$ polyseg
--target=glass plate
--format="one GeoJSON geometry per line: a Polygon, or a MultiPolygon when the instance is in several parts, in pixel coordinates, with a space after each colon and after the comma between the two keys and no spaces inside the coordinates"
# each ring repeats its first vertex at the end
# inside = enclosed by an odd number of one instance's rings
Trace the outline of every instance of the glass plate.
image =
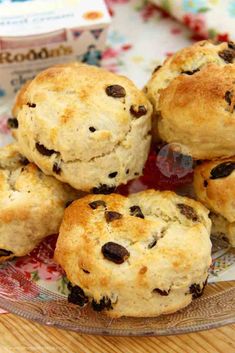
{"type": "Polygon", "coordinates": [[[223,325],[235,323],[235,281],[225,282],[220,282],[208,285],[202,297],[193,301],[188,307],[174,314],[161,316],[156,318],[129,318],[111,319],[101,313],[96,313],[88,306],[81,308],[67,302],[67,280],[59,267],[53,263],[52,255],[56,237],[50,237],[28,256],[3,265],[0,267],[0,307],[10,312],[45,325],[53,326],[82,333],[101,335],[134,336],[141,336],[168,335],[193,332],[215,328],[223,325]]]}

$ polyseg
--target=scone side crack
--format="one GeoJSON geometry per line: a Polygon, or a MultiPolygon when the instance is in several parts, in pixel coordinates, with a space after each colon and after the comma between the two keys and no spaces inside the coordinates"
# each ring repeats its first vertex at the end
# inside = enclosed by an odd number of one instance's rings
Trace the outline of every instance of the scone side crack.
{"type": "MultiPolygon", "coordinates": [[[[71,161],[66,161],[65,163],[62,159],[62,162],[66,164],[70,164],[76,162],[84,162],[89,163],[95,161],[100,158],[108,156],[115,152],[116,149],[124,143],[127,139],[129,134],[131,133],[132,129],[132,125],[131,123],[129,129],[126,133],[123,140],[119,141],[118,143],[113,146],[112,150],[106,153],[103,153],[94,157],[93,157],[87,161],[86,160],[76,159],[75,159],[71,161]]],[[[145,136],[144,137],[145,139],[145,136]]]]}
{"type": "MultiPolygon", "coordinates": [[[[95,161],[95,160],[109,155],[115,152],[116,148],[117,148],[125,142],[128,136],[131,132],[132,131],[132,127],[130,123],[130,127],[128,131],[127,131],[123,140],[118,142],[117,144],[113,146],[113,149],[106,153],[103,153],[88,160],[88,161],[77,158],[72,160],[64,161],[61,157],[60,158],[61,154],[59,151],[51,150],[53,149],[48,149],[44,144],[37,142],[35,144],[35,150],[43,156],[46,157],[57,157],[57,159],[60,159],[60,163],[69,164],[80,162],[84,162],[89,163],[95,161]],[[40,150],[43,152],[42,154],[40,151],[40,150]]],[[[144,138],[148,136],[148,134],[147,133],[144,137],[144,138]]]]}
{"type": "MultiPolygon", "coordinates": [[[[35,145],[35,150],[43,156],[46,157],[52,158],[57,160],[56,164],[59,165],[67,164],[71,164],[79,162],[84,162],[89,163],[97,160],[98,159],[108,156],[114,153],[118,147],[123,146],[121,145],[125,146],[125,143],[130,134],[131,134],[133,126],[132,122],[136,121],[134,119],[130,124],[129,130],[126,133],[124,137],[121,141],[117,142],[109,152],[98,155],[89,159],[90,160],[85,160],[77,158],[72,160],[64,161],[61,157],[61,153],[58,151],[51,149],[47,148],[44,144],[40,142],[36,142],[35,145]]],[[[150,132],[149,131],[143,136],[143,140],[145,140],[149,135],[150,137],[150,132]]],[[[60,171],[61,173],[62,166],[60,167],[60,171]]],[[[109,177],[112,178],[112,176],[109,177]]]]}

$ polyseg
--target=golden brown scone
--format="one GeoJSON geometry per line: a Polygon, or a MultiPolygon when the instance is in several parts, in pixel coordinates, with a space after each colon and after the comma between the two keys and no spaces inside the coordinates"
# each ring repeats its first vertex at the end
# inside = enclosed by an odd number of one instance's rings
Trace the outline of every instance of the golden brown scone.
{"type": "Polygon", "coordinates": [[[235,44],[231,43],[214,44],[209,41],[204,41],[195,44],[178,52],[166,61],[161,68],[156,71],[146,86],[147,94],[154,107],[155,120],[157,120],[157,127],[161,139],[169,143],[174,143],[181,144],[185,149],[184,153],[192,155],[194,159],[211,159],[219,157],[224,157],[233,156],[235,152],[235,108],[235,67],[234,63],[235,59],[235,44]]]}
{"type": "Polygon", "coordinates": [[[27,104],[27,99],[25,94],[31,81],[27,81],[21,88],[17,94],[15,100],[14,107],[13,105],[12,113],[13,117],[17,117],[18,114],[22,107],[26,104],[27,104]]]}
{"type": "Polygon", "coordinates": [[[19,96],[14,109],[18,123],[18,128],[13,129],[13,133],[18,141],[22,153],[31,161],[35,162],[45,174],[52,175],[58,179],[69,184],[75,188],[86,191],[105,192],[140,175],[149,152],[152,107],[145,95],[126,77],[117,75],[100,68],[78,63],[52,67],[39,74],[19,96]]]}
{"type": "Polygon", "coordinates": [[[206,207],[216,213],[220,214],[224,217],[230,222],[235,222],[235,157],[220,160],[208,161],[203,163],[195,168],[194,175],[194,188],[196,196],[206,207]]]}
{"type": "Polygon", "coordinates": [[[16,144],[12,144],[0,149],[0,263],[16,256],[23,256],[29,253],[35,247],[39,244],[42,239],[51,234],[57,233],[62,219],[66,203],[79,197],[79,193],[67,185],[61,183],[52,177],[45,176],[34,164],[30,163],[18,152],[18,148],[16,144]]]}
{"type": "Polygon", "coordinates": [[[219,238],[226,239],[232,247],[235,247],[235,222],[230,222],[225,218],[219,214],[211,213],[210,218],[212,222],[212,227],[211,234],[219,238]]]}
{"type": "Polygon", "coordinates": [[[193,299],[201,295],[208,275],[208,271],[211,261],[211,250],[210,233],[211,223],[208,217],[208,210],[202,205],[194,200],[179,196],[172,192],[163,192],[149,190],[126,197],[117,194],[105,195],[90,195],[72,203],[65,213],[55,251],[55,258],[65,271],[70,282],[70,290],[69,301],[82,306],[90,301],[95,311],[103,310],[111,317],[129,316],[144,317],[174,312],[188,305],[193,299]]]}
{"type": "Polygon", "coordinates": [[[207,208],[217,214],[212,216],[212,221],[214,225],[212,229],[212,234],[224,236],[228,238],[231,244],[235,245],[235,171],[235,156],[230,158],[205,162],[195,168],[194,177],[194,188],[197,199],[201,201],[207,208]]]}

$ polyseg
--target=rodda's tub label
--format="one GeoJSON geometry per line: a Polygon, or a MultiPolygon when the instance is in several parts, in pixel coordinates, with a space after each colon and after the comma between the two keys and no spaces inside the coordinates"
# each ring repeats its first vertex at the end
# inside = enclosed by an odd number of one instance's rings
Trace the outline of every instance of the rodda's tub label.
{"type": "Polygon", "coordinates": [[[11,101],[15,94],[25,82],[32,79],[39,72],[46,68],[56,64],[74,61],[79,61],[98,66],[105,43],[108,26],[110,22],[110,18],[103,0],[58,0],[54,1],[40,0],[0,0],[0,104],[4,104],[8,101],[11,101]]]}

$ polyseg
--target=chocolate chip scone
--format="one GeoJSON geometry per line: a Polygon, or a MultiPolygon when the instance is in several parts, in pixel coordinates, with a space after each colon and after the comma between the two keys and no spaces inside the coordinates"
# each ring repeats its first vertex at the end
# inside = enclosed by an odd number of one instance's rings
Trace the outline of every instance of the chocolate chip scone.
{"type": "Polygon", "coordinates": [[[212,211],[211,217],[213,226],[212,229],[212,234],[227,238],[232,245],[235,246],[235,168],[235,157],[230,158],[205,162],[195,168],[194,181],[194,188],[196,196],[206,207],[212,211]]]}
{"type": "Polygon", "coordinates": [[[230,222],[224,217],[218,214],[214,213],[210,213],[210,217],[212,222],[212,227],[211,234],[217,237],[217,238],[221,238],[228,241],[229,244],[233,247],[235,247],[235,222],[230,222]]]}
{"type": "Polygon", "coordinates": [[[185,154],[189,154],[196,159],[210,159],[220,157],[227,157],[235,155],[235,123],[235,44],[231,43],[215,43],[208,41],[203,41],[195,44],[178,52],[170,58],[166,60],[162,67],[155,71],[152,76],[146,87],[147,94],[154,107],[154,118],[160,138],[167,143],[181,144],[185,154]]]}
{"type": "Polygon", "coordinates": [[[69,288],[71,292],[68,298],[70,302],[82,306],[90,302],[94,310],[104,312],[113,317],[128,316],[145,317],[174,312],[188,305],[193,299],[201,295],[206,282],[211,261],[210,222],[207,209],[195,200],[179,196],[172,192],[162,192],[149,190],[126,197],[116,194],[106,195],[90,195],[72,203],[65,212],[55,252],[55,259],[64,269],[70,282],[69,288]]]}
{"type": "Polygon", "coordinates": [[[76,199],[79,195],[78,191],[73,190],[70,186],[63,184],[52,177],[46,176],[33,164],[20,154],[16,144],[12,144],[0,149],[0,263],[16,256],[23,256],[30,252],[44,237],[58,232],[59,228],[67,202],[76,199]]]}
{"type": "Polygon", "coordinates": [[[75,188],[80,190],[105,193],[111,191],[117,186],[141,175],[143,167],[149,151],[152,107],[145,95],[127,78],[107,71],[103,69],[78,63],[62,65],[53,67],[41,73],[23,88],[23,92],[19,94],[13,111],[15,122],[13,133],[18,141],[22,153],[31,161],[37,164],[43,172],[71,185],[75,188]]]}

